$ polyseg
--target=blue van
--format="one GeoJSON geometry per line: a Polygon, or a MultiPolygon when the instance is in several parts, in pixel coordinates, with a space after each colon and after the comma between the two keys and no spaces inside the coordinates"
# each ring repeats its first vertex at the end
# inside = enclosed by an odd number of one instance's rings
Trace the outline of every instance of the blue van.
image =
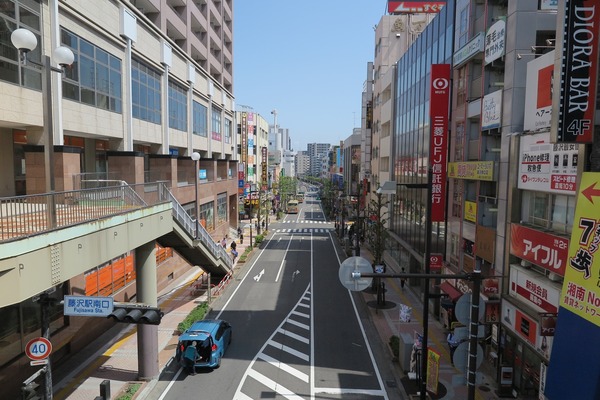
{"type": "Polygon", "coordinates": [[[202,320],[194,322],[191,327],[180,335],[176,352],[176,359],[181,365],[185,367],[185,362],[183,354],[186,349],[195,342],[198,356],[194,364],[194,370],[200,367],[215,368],[219,367],[223,356],[232,339],[232,327],[227,321],[212,319],[214,320],[202,320]]]}

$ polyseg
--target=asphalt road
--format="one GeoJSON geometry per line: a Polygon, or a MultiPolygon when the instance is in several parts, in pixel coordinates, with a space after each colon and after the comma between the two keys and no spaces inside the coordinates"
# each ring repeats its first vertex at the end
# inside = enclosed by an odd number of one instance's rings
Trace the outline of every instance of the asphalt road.
{"type": "Polygon", "coordinates": [[[150,398],[155,399],[300,399],[388,399],[378,368],[353,296],[338,281],[339,257],[331,235],[334,224],[325,221],[319,202],[307,198],[298,215],[288,215],[280,222],[271,224],[268,240],[220,298],[214,302],[210,317],[225,319],[233,326],[233,341],[224,357],[220,368],[190,376],[174,365],[163,373],[150,398]]]}

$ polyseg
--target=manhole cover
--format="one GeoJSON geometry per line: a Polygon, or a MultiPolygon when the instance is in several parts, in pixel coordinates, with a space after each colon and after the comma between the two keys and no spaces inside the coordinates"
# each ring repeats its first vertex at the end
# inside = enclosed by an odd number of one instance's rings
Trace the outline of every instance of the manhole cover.
{"type": "Polygon", "coordinates": [[[396,388],[397,386],[397,384],[395,380],[387,380],[386,383],[388,387],[392,388],[396,388]]]}

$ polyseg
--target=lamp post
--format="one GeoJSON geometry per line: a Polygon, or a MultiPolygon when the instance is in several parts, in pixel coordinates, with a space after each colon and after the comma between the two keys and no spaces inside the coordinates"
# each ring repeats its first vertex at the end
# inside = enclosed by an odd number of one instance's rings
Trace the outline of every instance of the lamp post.
{"type": "Polygon", "coordinates": [[[48,200],[47,221],[48,229],[56,228],[56,206],[53,194],[55,189],[54,166],[54,125],[51,98],[52,87],[51,82],[52,72],[63,73],[63,68],[72,64],[74,60],[74,54],[69,48],[62,46],[58,47],[54,50],[53,57],[55,61],[62,68],[56,68],[52,66],[51,60],[48,55],[42,55],[42,64],[28,59],[26,56],[28,52],[34,50],[37,46],[37,37],[30,31],[23,28],[19,28],[12,32],[11,39],[13,46],[17,48],[20,54],[20,58],[19,62],[27,63],[27,61],[37,66],[42,68],[42,90],[43,112],[43,120],[45,128],[45,137],[46,141],[44,155],[45,172],[46,192],[49,193],[48,200]]]}
{"type": "Polygon", "coordinates": [[[200,159],[200,154],[197,152],[192,152],[191,158],[195,164],[194,180],[195,194],[195,214],[196,218],[195,235],[196,240],[198,237],[199,209],[198,200],[198,186],[199,174],[198,163],[200,159]]]}
{"type": "MultiPolygon", "coordinates": [[[[73,64],[74,54],[69,48],[61,46],[54,50],[53,56],[56,62],[61,68],[53,67],[49,55],[42,55],[42,63],[38,63],[31,60],[28,62],[42,68],[42,85],[43,119],[46,140],[44,154],[45,172],[46,192],[48,193],[47,228],[51,229],[56,227],[56,206],[53,194],[55,189],[54,168],[54,125],[51,98],[52,86],[51,82],[52,72],[63,73],[63,67],[73,64]]],[[[20,27],[11,33],[11,43],[18,49],[20,56],[19,62],[24,64],[28,61],[26,56],[28,52],[34,50],[37,45],[37,39],[31,31],[20,27]]],[[[50,360],[48,359],[44,376],[44,385],[45,399],[52,400],[52,377],[50,360]]],[[[49,318],[43,317],[41,322],[42,334],[46,339],[50,339],[49,318]]],[[[42,316],[47,315],[49,305],[46,301],[42,306],[42,316]]]]}

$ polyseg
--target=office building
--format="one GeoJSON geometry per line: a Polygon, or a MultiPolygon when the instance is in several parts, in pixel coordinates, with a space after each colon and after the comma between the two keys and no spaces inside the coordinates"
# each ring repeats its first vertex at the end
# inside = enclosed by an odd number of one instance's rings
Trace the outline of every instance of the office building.
{"type": "MultiPolygon", "coordinates": [[[[124,192],[139,189],[139,197],[131,198],[140,208],[150,193],[169,193],[180,211],[210,237],[221,238],[237,225],[237,137],[234,130],[233,72],[233,1],[180,2],[175,6],[169,1],[67,1],[13,0],[0,10],[0,34],[4,38],[0,78],[0,91],[4,99],[0,104],[0,162],[3,172],[0,176],[0,196],[13,198],[12,204],[23,204],[16,196],[37,195],[54,190],[55,207],[64,212],[91,204],[84,191],[119,184],[124,192]],[[52,72],[49,85],[44,85],[43,70],[21,59],[9,39],[14,28],[27,28],[37,37],[37,48],[26,55],[29,60],[38,63],[53,57],[53,49],[61,45],[71,49],[76,61],[61,74],[52,72]],[[47,123],[42,94],[50,96],[52,124],[47,123]],[[196,152],[199,160],[191,159],[196,152]]],[[[24,265],[22,272],[3,274],[0,280],[1,291],[0,313],[3,323],[0,340],[10,344],[0,349],[1,382],[5,398],[17,398],[20,384],[32,372],[24,352],[25,343],[40,332],[39,304],[35,303],[34,295],[44,291],[57,300],[68,294],[79,294],[113,296],[118,302],[136,297],[137,251],[127,245],[161,229],[148,223],[137,238],[119,230],[118,244],[101,246],[92,255],[84,245],[77,261],[72,261],[64,240],[68,228],[63,226],[43,233],[53,245],[37,249],[32,238],[17,236],[3,224],[0,239],[2,271],[17,262],[24,265]],[[28,248],[29,257],[37,257],[37,268],[53,274],[29,274],[30,264],[16,248],[28,248]]],[[[60,305],[51,308],[50,330],[54,345],[52,362],[59,363],[111,327],[109,320],[64,316],[60,305]]],[[[158,264],[156,285],[159,289],[193,267],[177,258],[158,264]]],[[[198,261],[193,264],[210,267],[221,254],[210,250],[204,264],[198,261]]],[[[89,239],[100,231],[81,237],[92,247],[102,242],[89,239]]],[[[136,212],[130,210],[129,219],[134,219],[136,212]]]]}

